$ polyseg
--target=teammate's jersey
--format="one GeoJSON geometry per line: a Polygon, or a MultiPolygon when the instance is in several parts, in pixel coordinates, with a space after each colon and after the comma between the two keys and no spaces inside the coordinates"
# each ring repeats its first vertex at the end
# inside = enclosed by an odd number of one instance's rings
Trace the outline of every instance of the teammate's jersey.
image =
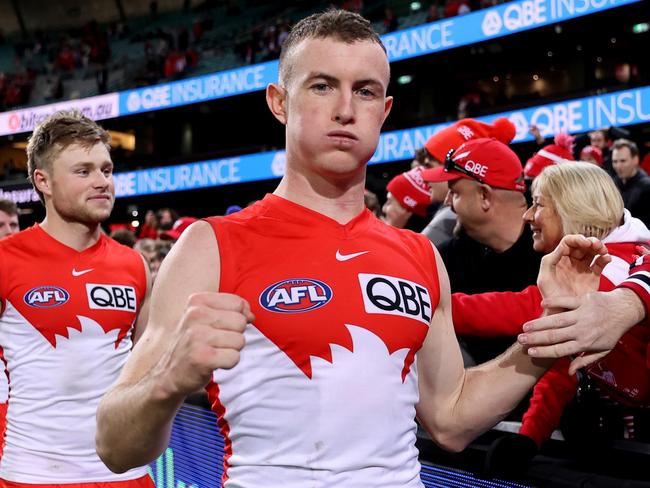
{"type": "Polygon", "coordinates": [[[0,478],[23,483],[63,483],[135,479],[147,473],[142,468],[119,475],[111,474],[95,453],[96,410],[101,397],[116,380],[131,348],[132,328],[146,291],[146,278],[143,261],[136,252],[102,235],[96,244],[81,252],[68,247],[48,235],[39,225],[0,241],[0,298],[3,302],[0,320],[0,344],[9,378],[9,397],[4,452],[0,465],[0,478]]]}
{"type": "Polygon", "coordinates": [[[421,487],[416,441],[415,407],[419,397],[415,354],[422,346],[440,297],[434,252],[426,236],[396,229],[379,221],[367,210],[343,226],[330,218],[270,194],[261,203],[225,218],[209,219],[217,237],[221,261],[220,290],[245,297],[257,319],[245,329],[246,342],[239,364],[231,370],[216,370],[208,391],[226,441],[225,487],[310,487],[383,488],[421,487]]]}

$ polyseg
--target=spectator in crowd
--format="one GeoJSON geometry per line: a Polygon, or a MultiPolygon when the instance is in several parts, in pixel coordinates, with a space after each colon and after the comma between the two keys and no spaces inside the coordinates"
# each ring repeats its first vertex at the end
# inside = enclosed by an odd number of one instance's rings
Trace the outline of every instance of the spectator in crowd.
{"type": "Polygon", "coordinates": [[[179,215],[175,210],[171,208],[166,207],[158,210],[156,215],[157,219],[158,225],[159,230],[164,231],[170,230],[174,226],[175,222],[179,219],[179,215]]]}
{"type": "Polygon", "coordinates": [[[582,161],[589,162],[603,168],[603,159],[602,150],[595,146],[587,145],[580,151],[580,155],[579,159],[582,161]]]}
{"type": "MultiPolygon", "coordinates": [[[[523,218],[532,227],[535,250],[545,253],[552,252],[565,234],[580,234],[601,239],[616,258],[604,268],[600,288],[607,290],[618,284],[627,273],[628,263],[633,260],[636,245],[650,240],[650,232],[644,224],[624,210],[622,200],[609,175],[601,169],[586,162],[547,167],[533,183],[533,203],[523,218]]],[[[606,435],[634,437],[629,418],[627,431],[623,424],[624,417],[642,413],[636,409],[650,406],[650,385],[648,376],[636,374],[639,364],[643,364],[650,339],[650,331],[639,328],[625,337],[619,350],[586,369],[585,373],[605,391],[619,399],[616,412],[610,410],[606,422],[620,422],[619,433],[606,432],[601,424],[589,424],[591,418],[583,411],[584,403],[569,404],[570,421],[565,437],[569,440],[578,443],[603,440],[606,435]],[[576,415],[577,408],[583,415],[576,415]]],[[[578,386],[578,378],[568,373],[569,359],[558,361],[535,386],[529,409],[524,415],[519,435],[508,436],[495,443],[487,458],[490,473],[496,475],[520,473],[530,459],[558,426],[564,409],[574,397],[578,386]]],[[[509,336],[521,334],[523,324],[539,316],[542,312],[540,291],[535,285],[519,293],[490,293],[475,295],[455,294],[451,302],[457,333],[486,336],[503,334],[509,336]]],[[[590,406],[601,412],[606,404],[594,399],[590,406]]]]}
{"type": "Polygon", "coordinates": [[[7,199],[0,199],[0,239],[17,233],[20,231],[19,224],[19,212],[16,203],[7,199]]]}
{"type": "MultiPolygon", "coordinates": [[[[496,118],[492,124],[488,124],[471,119],[463,119],[443,129],[429,138],[426,143],[424,149],[427,155],[426,159],[422,158],[429,168],[442,167],[447,154],[468,140],[484,137],[494,137],[507,145],[515,135],[515,127],[507,118],[496,118]]],[[[431,189],[432,203],[437,204],[438,208],[429,223],[422,232],[438,247],[444,242],[452,238],[457,222],[457,218],[450,205],[445,202],[448,190],[447,181],[436,181],[439,170],[435,171],[423,171],[423,177],[428,183],[431,189]]]]}
{"type": "Polygon", "coordinates": [[[136,241],[136,237],[133,231],[129,229],[123,228],[111,232],[110,237],[121,244],[126,246],[130,248],[134,248],[136,241]]]}
{"type": "Polygon", "coordinates": [[[364,189],[364,203],[365,207],[373,213],[377,218],[381,217],[382,213],[382,209],[377,196],[375,193],[367,189],[364,189]]]}
{"type": "Polygon", "coordinates": [[[544,135],[543,137],[540,130],[536,125],[530,125],[529,129],[529,133],[533,136],[534,139],[536,144],[540,147],[544,145],[545,141],[544,135]]]}
{"type": "MultiPolygon", "coordinates": [[[[451,292],[480,293],[491,291],[519,291],[536,282],[541,255],[534,250],[532,244],[532,233],[521,218],[527,208],[524,177],[521,164],[516,154],[501,142],[494,139],[481,138],[468,141],[456,149],[447,159],[445,166],[431,170],[426,178],[435,181],[448,181],[449,189],[448,198],[461,226],[457,235],[439,246],[439,251],[449,273],[451,292]]],[[[508,341],[477,339],[469,337],[462,337],[467,350],[476,362],[492,358],[506,347],[508,341]]]]}
{"type": "Polygon", "coordinates": [[[428,7],[427,12],[426,23],[428,23],[436,21],[440,19],[440,8],[436,2],[432,4],[428,7]]]}
{"type": "Polygon", "coordinates": [[[197,219],[193,217],[181,217],[176,220],[171,228],[167,230],[161,231],[159,238],[162,240],[167,240],[175,242],[179,239],[182,233],[193,223],[197,221],[197,219]]]}
{"type": "Polygon", "coordinates": [[[545,146],[534,154],[527,162],[524,168],[524,174],[526,178],[533,179],[540,174],[543,169],[549,165],[562,164],[567,162],[574,161],[573,152],[574,137],[566,133],[558,133],[554,139],[554,144],[550,144],[545,146]]]}
{"type": "Polygon", "coordinates": [[[387,184],[387,199],[382,209],[385,222],[397,228],[406,228],[419,232],[427,222],[428,208],[431,202],[430,188],[423,178],[421,168],[417,167],[396,176],[387,184]]]}
{"type": "Polygon", "coordinates": [[[644,171],[640,169],[639,151],[637,145],[633,142],[627,139],[618,139],[613,143],[612,158],[612,163],[615,174],[614,180],[622,195],[625,207],[630,211],[633,216],[642,220],[646,225],[650,225],[650,178],[644,171]]]}
{"type": "Polygon", "coordinates": [[[416,150],[413,159],[411,163],[411,168],[420,167],[424,169],[435,167],[434,166],[435,161],[424,147],[416,150]]]}
{"type": "Polygon", "coordinates": [[[390,33],[396,31],[398,28],[398,19],[395,13],[392,8],[386,7],[384,10],[384,16],[383,20],[384,30],[385,33],[390,33]]]}
{"type": "Polygon", "coordinates": [[[463,291],[467,293],[478,293],[484,291],[494,291],[494,285],[501,291],[522,289],[535,282],[541,256],[532,252],[532,234],[526,229],[521,218],[527,207],[524,193],[526,189],[521,164],[517,156],[504,144],[493,139],[482,138],[471,140],[461,145],[448,159],[445,166],[428,171],[427,180],[447,181],[449,185],[449,201],[463,229],[459,236],[441,245],[439,249],[449,271],[451,291],[463,291]]]}
{"type": "Polygon", "coordinates": [[[359,14],[363,14],[363,0],[344,0],[341,5],[341,8],[345,10],[359,14]]]}
{"type": "Polygon", "coordinates": [[[158,218],[156,212],[151,210],[147,210],[145,214],[145,218],[143,223],[138,229],[138,239],[157,239],[159,232],[159,227],[158,218]]]}
{"type": "Polygon", "coordinates": [[[137,251],[144,257],[146,262],[149,266],[155,255],[156,240],[151,238],[142,238],[137,240],[133,248],[137,251]]]}
{"type": "MultiPolygon", "coordinates": [[[[13,201],[6,199],[0,199],[0,239],[19,233],[19,226],[18,207],[13,201]]],[[[6,417],[8,393],[8,383],[6,375],[0,375],[0,436],[4,436],[6,424],[6,417]]],[[[0,457],[2,453],[2,449],[0,446],[0,457]]]]}
{"type": "Polygon", "coordinates": [[[173,240],[155,240],[154,243],[154,250],[150,257],[149,264],[150,269],[151,273],[151,277],[152,283],[155,282],[162,263],[169,253],[175,241],[173,240]]]}
{"type": "Polygon", "coordinates": [[[585,135],[576,136],[575,147],[581,151],[583,147],[590,145],[596,147],[601,151],[603,163],[602,167],[614,177],[614,172],[611,159],[611,146],[614,140],[622,138],[629,138],[630,134],[628,130],[618,127],[612,126],[608,128],[599,129],[592,131],[585,135]]]}

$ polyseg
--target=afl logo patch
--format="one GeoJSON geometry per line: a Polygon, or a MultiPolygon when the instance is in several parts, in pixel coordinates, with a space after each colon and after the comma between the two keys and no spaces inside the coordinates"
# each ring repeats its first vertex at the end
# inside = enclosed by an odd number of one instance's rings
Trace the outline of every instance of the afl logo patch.
{"type": "Polygon", "coordinates": [[[31,307],[40,308],[52,308],[62,305],[68,301],[70,296],[66,290],[60,287],[54,286],[39,286],[28,291],[24,296],[24,302],[31,307]]]}
{"type": "Polygon", "coordinates": [[[309,311],[326,305],[331,299],[333,295],[331,288],[323,282],[311,279],[296,278],[282,281],[274,284],[266,288],[262,293],[259,300],[261,306],[267,310],[274,312],[285,313],[297,313],[309,311]]]}

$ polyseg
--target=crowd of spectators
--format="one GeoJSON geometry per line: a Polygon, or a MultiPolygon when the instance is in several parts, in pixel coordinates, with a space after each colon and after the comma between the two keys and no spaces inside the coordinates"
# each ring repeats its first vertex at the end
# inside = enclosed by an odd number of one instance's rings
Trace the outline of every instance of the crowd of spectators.
{"type": "MultiPolygon", "coordinates": [[[[39,100],[50,102],[65,98],[63,82],[72,77],[95,80],[97,94],[109,92],[109,83],[118,69],[129,72],[120,89],[125,89],[137,84],[151,84],[166,80],[178,79],[196,72],[200,59],[209,51],[209,56],[226,56],[230,50],[240,65],[278,59],[281,46],[291,27],[291,21],[285,14],[291,10],[281,9],[276,15],[266,16],[253,23],[216,37],[209,43],[203,41],[206,33],[214,32],[218,2],[206,2],[191,10],[188,1],[180,14],[189,15],[189,20],[179,23],[171,17],[169,25],[157,22],[149,29],[136,29],[127,21],[115,21],[105,25],[89,22],[79,29],[60,32],[35,31],[26,40],[10,41],[0,37],[0,44],[12,42],[14,54],[13,67],[5,72],[0,70],[0,111],[29,104],[32,91],[39,75],[45,77],[43,93],[39,93],[39,100]],[[126,40],[144,51],[136,64],[129,58],[114,55],[114,43],[126,40]]],[[[386,33],[400,29],[400,19],[408,14],[388,5],[373,3],[365,6],[362,0],[343,0],[339,6],[362,14],[374,20],[379,30],[386,33]]],[[[427,11],[427,17],[421,16],[419,20],[429,22],[492,6],[505,0],[434,0],[431,4],[420,7],[427,11]]],[[[157,2],[151,2],[149,15],[152,21],[159,20],[157,2]]],[[[225,11],[229,16],[241,15],[243,11],[234,4],[225,11]]]]}
{"type": "MultiPolygon", "coordinates": [[[[650,243],[650,178],[644,168],[650,161],[648,154],[644,159],[627,131],[616,126],[575,136],[558,132],[551,142],[544,139],[536,127],[529,128],[539,147],[524,163],[507,147],[516,131],[508,119],[497,119],[492,125],[465,118],[431,137],[416,154],[410,170],[394,177],[388,184],[382,219],[391,225],[424,233],[437,247],[447,270],[451,286],[453,321],[468,366],[494,358],[522,332],[522,325],[542,314],[541,297],[535,283],[542,253],[549,253],[566,233],[580,233],[602,239],[617,260],[603,273],[600,290],[611,290],[627,273],[630,265],[650,243]],[[436,217],[447,211],[451,215],[452,225],[436,217]],[[440,184],[449,192],[441,199],[440,184]]],[[[644,372],[649,340],[646,327],[639,326],[621,338],[622,349],[576,374],[568,374],[569,360],[561,360],[537,384],[530,400],[513,419],[521,422],[518,433],[498,438],[487,453],[485,470],[493,476],[521,477],[532,458],[543,448],[555,429],[559,429],[567,442],[593,462],[602,458],[614,441],[626,439],[650,443],[650,398],[635,393],[627,398],[625,392],[640,392],[648,374],[644,372]]]]}

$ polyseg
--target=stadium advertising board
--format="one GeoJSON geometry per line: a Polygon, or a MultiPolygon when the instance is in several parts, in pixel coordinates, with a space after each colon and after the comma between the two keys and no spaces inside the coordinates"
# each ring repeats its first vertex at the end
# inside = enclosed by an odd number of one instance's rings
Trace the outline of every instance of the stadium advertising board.
{"type": "Polygon", "coordinates": [[[459,16],[430,23],[382,36],[389,58],[391,62],[441,51],[452,48],[480,42],[560,22],[633,3],[639,0],[524,0],[509,2],[501,5],[459,16]]]}
{"type": "MultiPolygon", "coordinates": [[[[278,61],[272,61],[206,75],[88,98],[45,105],[0,113],[0,136],[4,135],[30,132],[39,121],[57,110],[77,108],[95,120],[100,120],[165,109],[263,90],[268,84],[277,80],[278,72],[278,61]]],[[[475,12],[418,26],[382,36],[391,62],[429,54],[512,34],[635,3],[642,0],[518,0],[475,12]]]]}
{"type": "MultiPolygon", "coordinates": [[[[477,119],[486,122],[491,122],[498,117],[507,117],[515,124],[517,132],[513,143],[533,140],[528,131],[530,125],[538,125],[543,136],[550,137],[559,132],[581,133],[603,127],[632,125],[650,121],[650,86],[643,88],[584,98],[491,115],[477,119]]],[[[223,159],[115,174],[117,197],[131,197],[150,194],[203,188],[277,178],[283,176],[286,157],[284,150],[223,159]]],[[[436,124],[403,130],[381,133],[378,147],[370,162],[375,164],[411,159],[416,149],[423,147],[428,138],[449,124],[436,124]]]]}
{"type": "MultiPolygon", "coordinates": [[[[591,130],[613,126],[626,126],[650,122],[650,86],[639,88],[532,107],[520,110],[506,112],[476,118],[481,121],[491,123],[496,117],[508,117],[516,126],[516,135],[512,143],[529,141],[533,138],[528,132],[530,125],[536,125],[544,137],[549,138],[558,132],[583,133],[591,130]]],[[[116,197],[121,198],[205,188],[279,178],[283,175],[286,162],[286,151],[274,151],[172,166],[166,166],[143,170],[115,173],[116,197]]],[[[444,123],[382,133],[377,149],[369,164],[385,163],[410,159],[418,148],[423,147],[427,139],[449,124],[444,123]]],[[[7,198],[23,205],[38,201],[36,194],[27,185],[13,186],[0,189],[0,197],[7,198]]]]}

